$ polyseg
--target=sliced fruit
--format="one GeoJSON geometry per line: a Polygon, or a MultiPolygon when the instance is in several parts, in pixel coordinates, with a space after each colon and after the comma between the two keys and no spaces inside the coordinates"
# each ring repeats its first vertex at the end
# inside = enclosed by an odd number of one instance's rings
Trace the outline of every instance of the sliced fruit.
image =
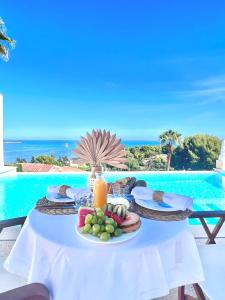
{"type": "Polygon", "coordinates": [[[121,219],[117,214],[112,214],[111,218],[119,225],[121,225],[123,221],[122,217],[121,219]]]}
{"type": "Polygon", "coordinates": [[[121,227],[125,227],[130,226],[139,222],[140,220],[139,214],[138,216],[136,213],[130,212],[127,214],[127,218],[122,222],[121,227]]]}
{"type": "Polygon", "coordinates": [[[112,212],[114,208],[114,205],[112,203],[108,203],[106,207],[106,210],[112,212]]]}
{"type": "Polygon", "coordinates": [[[107,210],[105,212],[105,216],[110,217],[112,216],[112,212],[107,210]]]}
{"type": "Polygon", "coordinates": [[[119,204],[115,206],[113,210],[113,214],[114,213],[123,218],[125,218],[127,213],[127,209],[125,205],[121,204],[119,204]]]}
{"type": "Polygon", "coordinates": [[[80,207],[78,213],[78,227],[83,227],[85,224],[85,219],[88,214],[94,214],[94,212],[95,212],[93,208],[87,207],[80,207]]]}

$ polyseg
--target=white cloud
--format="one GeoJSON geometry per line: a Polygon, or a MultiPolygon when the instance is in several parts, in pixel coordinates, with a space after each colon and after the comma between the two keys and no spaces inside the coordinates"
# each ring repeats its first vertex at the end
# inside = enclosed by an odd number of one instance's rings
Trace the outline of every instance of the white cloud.
{"type": "Polygon", "coordinates": [[[196,101],[197,99],[197,104],[203,105],[207,104],[220,103],[225,103],[225,75],[219,75],[221,76],[217,76],[211,77],[201,80],[196,81],[192,83],[193,88],[189,90],[181,91],[177,93],[178,96],[182,96],[188,100],[192,100],[196,101]]]}

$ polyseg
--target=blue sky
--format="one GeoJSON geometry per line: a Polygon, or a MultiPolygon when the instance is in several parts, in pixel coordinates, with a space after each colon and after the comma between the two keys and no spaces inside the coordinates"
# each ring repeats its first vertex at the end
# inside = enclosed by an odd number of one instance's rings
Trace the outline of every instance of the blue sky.
{"type": "Polygon", "coordinates": [[[45,0],[33,1],[24,0],[16,1],[0,0],[0,15],[6,23],[9,35],[16,39],[16,47],[11,53],[11,57],[8,63],[0,61],[0,91],[4,96],[5,111],[4,115],[5,139],[75,139],[93,128],[104,128],[111,129],[124,139],[156,140],[161,132],[170,128],[179,131],[185,136],[197,133],[207,133],[225,137],[224,117],[225,113],[225,1],[171,1],[164,0],[154,1],[127,1],[123,0],[105,1],[71,1],[67,0],[61,1],[45,0]]]}

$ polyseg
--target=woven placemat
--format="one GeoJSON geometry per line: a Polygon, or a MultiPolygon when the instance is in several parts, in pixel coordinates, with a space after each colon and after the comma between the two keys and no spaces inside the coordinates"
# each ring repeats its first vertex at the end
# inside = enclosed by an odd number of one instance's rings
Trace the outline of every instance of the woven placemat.
{"type": "Polygon", "coordinates": [[[77,212],[74,206],[73,205],[74,201],[70,203],[65,203],[53,202],[46,199],[46,197],[42,197],[36,204],[35,210],[36,208],[39,212],[52,215],[65,215],[76,214],[77,212]]]}

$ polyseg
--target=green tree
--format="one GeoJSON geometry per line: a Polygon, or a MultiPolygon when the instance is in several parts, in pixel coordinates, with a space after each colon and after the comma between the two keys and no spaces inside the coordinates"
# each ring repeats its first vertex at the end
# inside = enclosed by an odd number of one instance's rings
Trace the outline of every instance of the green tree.
{"type": "Polygon", "coordinates": [[[181,145],[181,134],[177,132],[172,130],[168,130],[168,131],[163,132],[159,137],[161,145],[165,145],[167,148],[167,171],[169,171],[170,170],[171,158],[174,148],[177,145],[181,145]]]}
{"type": "Polygon", "coordinates": [[[158,154],[158,155],[150,157],[149,161],[148,162],[148,169],[151,170],[165,170],[167,163],[167,159],[166,159],[164,154],[158,154]]]}
{"type": "Polygon", "coordinates": [[[60,165],[60,163],[55,157],[51,155],[52,156],[44,155],[40,155],[42,156],[32,157],[31,162],[32,163],[38,163],[47,164],[56,165],[60,165]]]}
{"type": "Polygon", "coordinates": [[[59,157],[57,161],[58,161],[61,166],[69,166],[70,165],[70,161],[68,157],[66,156],[61,156],[63,157],[59,157]]]}
{"type": "Polygon", "coordinates": [[[16,160],[16,164],[21,163],[27,163],[26,159],[24,158],[17,158],[16,160]]]}
{"type": "Polygon", "coordinates": [[[174,154],[172,161],[172,165],[177,169],[205,170],[211,170],[215,167],[220,151],[221,145],[221,141],[218,137],[210,135],[204,134],[206,135],[196,135],[185,138],[184,145],[183,149],[177,148],[174,154]]]}
{"type": "Polygon", "coordinates": [[[128,167],[128,170],[131,171],[140,170],[140,165],[137,159],[133,158],[128,158],[128,162],[126,163],[128,167]]]}
{"type": "Polygon", "coordinates": [[[9,48],[15,44],[15,41],[6,35],[6,30],[5,25],[2,19],[0,17],[0,58],[1,56],[4,60],[8,60],[9,54],[9,48]]]}

